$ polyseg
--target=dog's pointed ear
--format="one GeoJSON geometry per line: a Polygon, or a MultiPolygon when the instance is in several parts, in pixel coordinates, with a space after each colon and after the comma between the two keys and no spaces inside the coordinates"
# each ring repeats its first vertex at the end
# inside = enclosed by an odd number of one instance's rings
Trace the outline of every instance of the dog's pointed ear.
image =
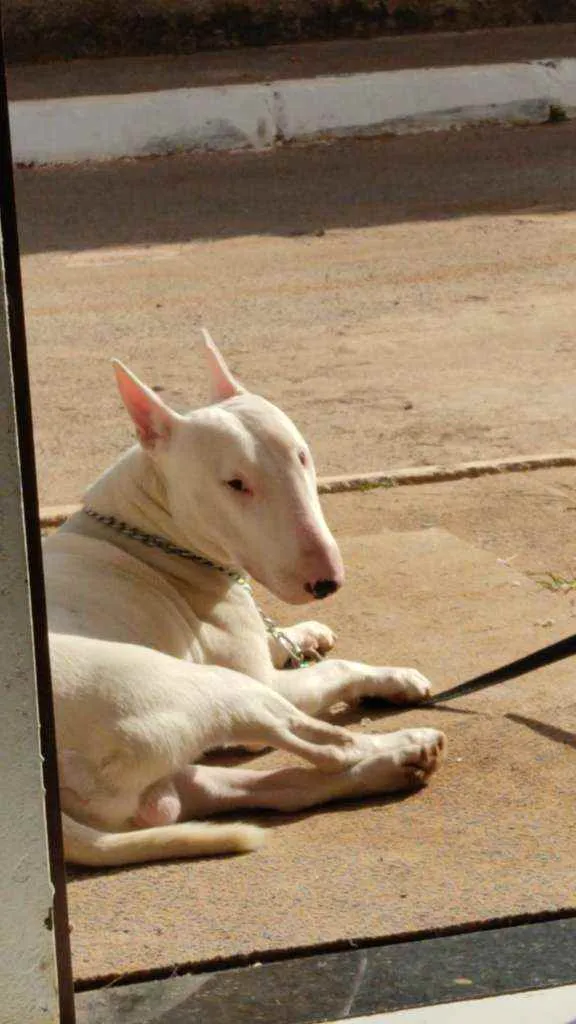
{"type": "Polygon", "coordinates": [[[244,393],[246,389],[234,378],[217,346],[206,329],[202,328],[205,350],[208,362],[210,376],[212,399],[217,402],[225,400],[244,393]]]}
{"type": "Polygon", "coordinates": [[[178,416],[162,402],[154,392],[145,385],[126,367],[119,360],[113,359],[113,365],[121,398],[136,427],[137,435],[142,447],[149,451],[153,450],[161,443],[166,443],[170,438],[178,416]]]}

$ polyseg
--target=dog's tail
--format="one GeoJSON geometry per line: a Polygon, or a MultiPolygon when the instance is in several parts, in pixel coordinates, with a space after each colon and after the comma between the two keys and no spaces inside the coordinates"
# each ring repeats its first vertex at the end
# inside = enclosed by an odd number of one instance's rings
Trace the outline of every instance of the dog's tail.
{"type": "Polygon", "coordinates": [[[63,813],[62,817],[65,859],[69,862],[85,866],[116,866],[178,858],[188,858],[229,853],[247,853],[258,848],[264,842],[264,830],[256,826],[239,823],[218,823],[190,822],[154,827],[119,833],[106,832],[80,823],[63,813]]]}

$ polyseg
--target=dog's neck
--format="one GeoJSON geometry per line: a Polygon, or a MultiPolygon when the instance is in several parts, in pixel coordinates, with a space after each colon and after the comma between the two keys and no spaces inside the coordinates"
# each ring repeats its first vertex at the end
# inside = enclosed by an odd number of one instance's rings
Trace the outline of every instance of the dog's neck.
{"type": "MultiPolygon", "coordinates": [[[[176,546],[189,549],[217,564],[232,568],[225,552],[220,549],[203,530],[201,522],[191,523],[186,533],[179,529],[170,512],[165,482],[154,462],[137,444],[127,452],[87,490],[84,503],[100,513],[110,516],[144,533],[164,538],[176,546]]],[[[118,544],[119,535],[109,528],[110,540],[118,544]]],[[[143,553],[149,550],[142,544],[143,553]]]]}

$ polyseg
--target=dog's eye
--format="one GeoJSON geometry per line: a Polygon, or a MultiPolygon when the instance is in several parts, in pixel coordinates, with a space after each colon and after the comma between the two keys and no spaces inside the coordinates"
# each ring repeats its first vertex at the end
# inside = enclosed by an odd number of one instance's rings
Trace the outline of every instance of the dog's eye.
{"type": "Polygon", "coordinates": [[[250,489],[248,488],[240,478],[234,478],[226,482],[228,487],[238,492],[247,493],[251,493],[250,489]]]}
{"type": "Polygon", "coordinates": [[[305,450],[300,450],[298,453],[298,457],[300,462],[302,466],[307,466],[308,464],[308,458],[307,454],[305,450]]]}

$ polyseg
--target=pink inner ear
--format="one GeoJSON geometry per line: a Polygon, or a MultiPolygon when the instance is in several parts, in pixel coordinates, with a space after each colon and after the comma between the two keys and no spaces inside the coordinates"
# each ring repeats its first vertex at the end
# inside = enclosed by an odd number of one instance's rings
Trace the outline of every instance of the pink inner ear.
{"type": "Polygon", "coordinates": [[[154,448],[159,441],[168,439],[171,432],[173,416],[170,410],[147,388],[142,384],[124,367],[120,363],[115,363],[114,367],[121,397],[136,427],[139,440],[143,447],[149,449],[154,448]]]}

